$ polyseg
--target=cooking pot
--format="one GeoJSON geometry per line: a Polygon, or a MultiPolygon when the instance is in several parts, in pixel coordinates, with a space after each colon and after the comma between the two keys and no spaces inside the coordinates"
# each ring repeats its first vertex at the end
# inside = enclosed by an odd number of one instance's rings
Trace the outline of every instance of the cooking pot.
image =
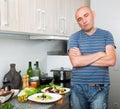
{"type": "Polygon", "coordinates": [[[60,68],[56,68],[51,70],[52,73],[53,71],[53,76],[55,81],[65,81],[70,80],[71,76],[71,69],[70,68],[66,68],[62,67],[60,68]]]}
{"type": "Polygon", "coordinates": [[[47,77],[49,76],[45,77],[41,77],[40,80],[40,85],[45,85],[50,83],[51,81],[52,83],[53,77],[47,77]]]}

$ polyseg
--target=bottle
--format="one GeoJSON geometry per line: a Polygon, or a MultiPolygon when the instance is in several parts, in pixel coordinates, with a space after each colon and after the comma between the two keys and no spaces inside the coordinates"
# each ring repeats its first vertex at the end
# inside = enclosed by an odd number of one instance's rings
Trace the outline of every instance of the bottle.
{"type": "Polygon", "coordinates": [[[39,66],[39,62],[37,60],[36,63],[34,65],[35,67],[33,71],[32,79],[35,78],[35,82],[36,80],[38,85],[37,86],[41,85],[40,84],[40,82],[41,72],[39,66]]]}
{"type": "Polygon", "coordinates": [[[32,76],[33,72],[32,66],[32,62],[30,60],[28,64],[27,74],[29,77],[29,81],[32,76]]]}
{"type": "Polygon", "coordinates": [[[39,62],[37,60],[36,63],[34,65],[35,69],[34,67],[33,75],[31,76],[38,76],[40,79],[41,73],[39,66],[39,62]]]}

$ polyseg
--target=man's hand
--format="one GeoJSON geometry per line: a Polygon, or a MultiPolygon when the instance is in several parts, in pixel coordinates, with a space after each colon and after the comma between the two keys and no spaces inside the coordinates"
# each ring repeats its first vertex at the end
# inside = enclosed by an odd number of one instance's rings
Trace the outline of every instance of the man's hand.
{"type": "Polygon", "coordinates": [[[105,56],[101,58],[90,65],[97,66],[114,66],[116,62],[116,54],[115,47],[111,45],[107,45],[106,48],[105,56]]]}
{"type": "Polygon", "coordinates": [[[74,47],[72,48],[71,49],[69,53],[70,55],[75,56],[81,55],[81,53],[79,49],[80,48],[74,47]]]}

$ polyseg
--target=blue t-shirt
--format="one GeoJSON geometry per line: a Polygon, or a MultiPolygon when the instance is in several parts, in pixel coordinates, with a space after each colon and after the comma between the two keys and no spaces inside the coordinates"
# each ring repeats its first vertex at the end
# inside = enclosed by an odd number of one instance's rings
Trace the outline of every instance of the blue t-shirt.
{"type": "MultiPolygon", "coordinates": [[[[115,46],[112,34],[109,32],[105,30],[100,29],[98,28],[95,33],[90,36],[85,33],[85,32],[81,30],[72,35],[69,40],[68,45],[68,51],[70,48],[77,47],[78,47],[83,55],[86,54],[90,54],[95,53],[101,51],[105,52],[105,49],[106,45],[111,45],[115,46]]],[[[87,65],[89,66],[79,67],[73,67],[72,72],[71,79],[71,83],[74,84],[107,84],[105,83],[109,84],[110,82],[109,74],[109,70],[108,67],[103,67],[95,66],[87,65]]]]}

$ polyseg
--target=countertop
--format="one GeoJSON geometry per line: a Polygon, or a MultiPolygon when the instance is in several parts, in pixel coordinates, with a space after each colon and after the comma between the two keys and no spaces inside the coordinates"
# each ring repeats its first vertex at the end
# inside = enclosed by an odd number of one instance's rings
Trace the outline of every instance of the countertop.
{"type": "Polygon", "coordinates": [[[68,94],[65,94],[62,100],[62,102],[58,103],[60,102],[56,102],[47,104],[35,103],[28,101],[24,103],[20,103],[17,99],[17,97],[15,97],[8,101],[8,103],[12,103],[14,106],[14,108],[12,109],[57,109],[54,107],[58,106],[56,107],[61,107],[59,109],[61,109],[62,106],[62,108],[63,109],[67,109],[66,108],[63,108],[64,104],[65,105],[68,105],[67,107],[68,107],[68,109],[70,109],[69,106],[69,98],[70,93],[66,93],[68,94]]]}

